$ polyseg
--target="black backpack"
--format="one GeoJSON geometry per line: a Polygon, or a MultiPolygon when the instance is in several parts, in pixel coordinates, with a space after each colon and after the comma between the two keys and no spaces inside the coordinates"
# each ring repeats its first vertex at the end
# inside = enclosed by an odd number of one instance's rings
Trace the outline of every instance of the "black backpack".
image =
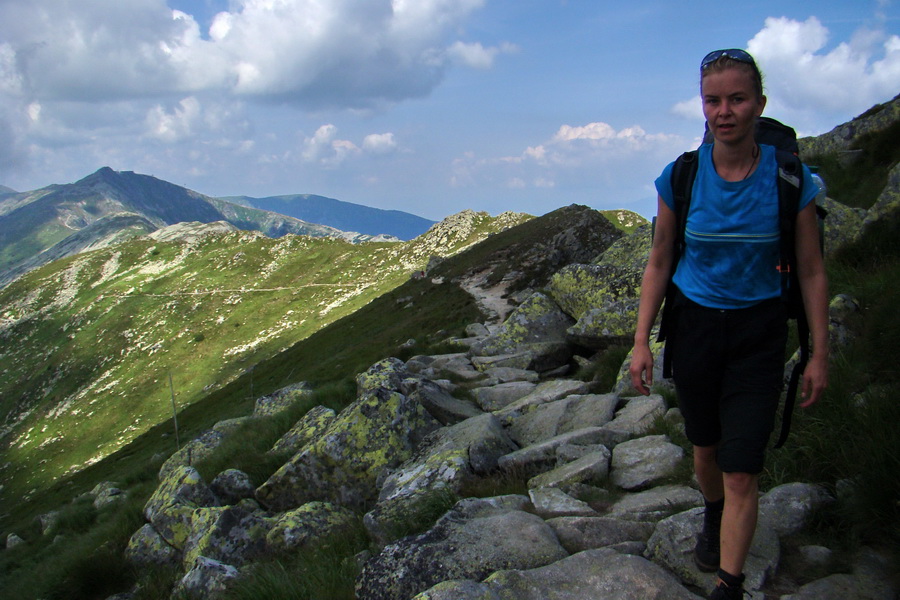
{"type": "MultiPolygon", "coordinates": [[[[796,266],[795,235],[796,218],[802,191],[803,175],[796,135],[792,128],[766,116],[757,120],[755,135],[756,142],[775,146],[778,166],[778,181],[780,256],[778,269],[781,275],[781,296],[786,305],[788,319],[796,319],[800,353],[799,361],[793,368],[787,388],[780,435],[775,447],[783,447],[789,432],[792,413],[800,378],[809,358],[809,328],[803,304],[796,266]]],[[[698,150],[686,152],[675,161],[671,177],[676,225],[673,264],[670,272],[673,276],[685,248],[685,228],[690,205],[692,189],[698,166],[698,150]]],[[[676,289],[670,274],[657,341],[662,342],[672,335],[676,289]]],[[[663,366],[663,377],[671,377],[671,354],[664,351],[663,366]]],[[[816,206],[820,229],[827,214],[821,207],[816,206]]],[[[707,128],[703,143],[711,142],[711,134],[707,128]]],[[[819,244],[822,251],[823,240],[820,232],[819,244]]]]}

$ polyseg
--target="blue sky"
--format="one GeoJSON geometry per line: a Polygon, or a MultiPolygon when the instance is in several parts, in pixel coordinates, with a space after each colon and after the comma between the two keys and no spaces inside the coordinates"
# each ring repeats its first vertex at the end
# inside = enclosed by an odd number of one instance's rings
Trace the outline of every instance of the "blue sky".
{"type": "Polygon", "coordinates": [[[769,115],[794,125],[801,135],[819,134],[900,93],[900,10],[894,0],[697,2],[565,0],[0,0],[0,184],[22,191],[76,180],[103,166],[149,174],[212,196],[311,193],[437,219],[467,208],[497,213],[508,210],[542,214],[574,202],[598,208],[628,208],[650,217],[655,209],[654,177],[681,151],[695,146],[703,128],[698,99],[698,62],[708,50],[742,46],[754,52],[766,76],[769,115]]]}

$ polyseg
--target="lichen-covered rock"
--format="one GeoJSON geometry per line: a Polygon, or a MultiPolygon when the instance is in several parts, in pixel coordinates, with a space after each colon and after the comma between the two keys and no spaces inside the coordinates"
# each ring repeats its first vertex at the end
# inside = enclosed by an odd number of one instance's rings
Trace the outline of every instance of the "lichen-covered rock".
{"type": "Polygon", "coordinates": [[[342,411],[323,435],[308,445],[275,473],[269,480],[257,489],[256,497],[265,506],[273,510],[283,511],[315,500],[336,502],[351,508],[363,506],[377,495],[376,482],[391,470],[411,457],[413,452],[426,435],[439,427],[439,423],[418,403],[399,393],[380,387],[363,396],[342,411]]]}
{"type": "Polygon", "coordinates": [[[294,426],[277,441],[269,451],[273,454],[288,453],[295,453],[324,433],[336,417],[335,410],[322,406],[316,406],[308,411],[294,426]]]}
{"type": "Polygon", "coordinates": [[[130,539],[125,551],[125,556],[128,561],[138,566],[157,565],[178,565],[180,552],[166,542],[158,532],[148,523],[139,529],[130,539]]]}
{"type": "Polygon", "coordinates": [[[188,570],[200,556],[237,566],[263,554],[266,548],[266,537],[272,526],[272,522],[254,513],[233,506],[231,507],[218,507],[200,508],[194,511],[191,526],[191,531],[184,545],[183,563],[188,570]]]}
{"type": "Polygon", "coordinates": [[[244,499],[253,498],[255,489],[249,475],[237,469],[227,469],[216,476],[210,484],[210,489],[223,504],[230,505],[234,505],[244,499]]]}
{"type": "Polygon", "coordinates": [[[170,456],[162,465],[159,472],[159,479],[163,480],[179,466],[190,466],[210,456],[216,448],[220,446],[225,437],[222,432],[214,430],[209,430],[204,432],[197,438],[184,445],[181,449],[170,456]]]}
{"type": "Polygon", "coordinates": [[[621,554],[611,549],[604,548],[584,551],[552,564],[540,568],[497,571],[481,583],[475,581],[455,580],[439,584],[416,596],[413,600],[582,600],[587,599],[700,600],[700,597],[687,590],[676,578],[659,566],[641,557],[621,554]]]}
{"type": "Polygon", "coordinates": [[[465,483],[498,468],[498,459],[517,448],[505,431],[496,417],[488,413],[469,419],[451,427],[442,428],[429,436],[412,459],[399,467],[385,479],[376,507],[366,515],[364,522],[370,533],[380,543],[386,543],[392,539],[392,531],[399,529],[398,525],[408,520],[410,514],[422,500],[437,490],[444,490],[451,494],[459,491],[465,483]]]}
{"type": "Polygon", "coordinates": [[[565,330],[575,322],[567,315],[545,294],[535,293],[512,312],[497,332],[472,346],[471,351],[474,355],[489,356],[520,353],[526,351],[530,352],[534,355],[533,364],[527,367],[539,372],[550,370],[566,363],[571,356],[565,338],[565,330]]]}
{"type": "Polygon", "coordinates": [[[24,539],[14,533],[8,533],[6,540],[6,544],[5,546],[7,549],[11,549],[25,543],[24,539]]]}
{"type": "Polygon", "coordinates": [[[863,223],[868,213],[863,209],[850,208],[830,198],[825,197],[818,202],[828,213],[824,223],[824,238],[823,243],[826,259],[843,246],[857,239],[862,231],[863,223]]]}
{"type": "Polygon", "coordinates": [[[526,569],[553,563],[567,556],[550,527],[538,516],[517,510],[495,512],[480,516],[468,517],[452,509],[429,531],[421,535],[405,538],[384,548],[381,553],[367,562],[357,580],[356,597],[360,600],[406,600],[442,581],[449,579],[482,579],[497,570],[515,568],[526,569]]]}
{"type": "Polygon", "coordinates": [[[900,162],[889,173],[887,184],[875,203],[869,210],[866,215],[863,227],[868,228],[875,222],[881,219],[886,218],[900,209],[900,162]]]}
{"type": "Polygon", "coordinates": [[[631,273],[628,269],[615,265],[598,265],[576,264],[565,267],[552,277],[548,291],[551,297],[564,312],[576,320],[592,309],[605,309],[608,303],[612,303],[625,298],[634,298],[639,295],[640,281],[640,274],[631,273]]]}
{"type": "Polygon", "coordinates": [[[895,123],[900,117],[900,95],[891,100],[876,106],[849,122],[839,125],[829,132],[815,137],[806,137],[798,140],[801,158],[805,161],[818,155],[831,154],[850,149],[854,141],[863,135],[885,129],[895,123]]]}
{"type": "Polygon", "coordinates": [[[300,550],[319,546],[323,541],[351,530],[358,525],[359,519],[352,511],[334,504],[323,502],[310,502],[298,508],[279,515],[267,536],[268,548],[277,552],[300,550]]]}
{"type": "Polygon", "coordinates": [[[287,409],[295,403],[309,397],[313,391],[310,385],[305,382],[298,382],[282,388],[271,394],[257,399],[253,411],[253,417],[259,417],[270,416],[287,409]]]}
{"type": "Polygon", "coordinates": [[[182,550],[190,532],[193,513],[197,508],[218,505],[218,500],[194,467],[175,466],[163,480],[144,506],[144,516],[169,545],[182,550]]]}
{"type": "Polygon", "coordinates": [[[410,375],[405,367],[405,363],[399,359],[391,357],[377,362],[364,372],[357,375],[357,395],[362,396],[379,388],[395,391],[399,391],[404,379],[410,375]]]}
{"type": "Polygon", "coordinates": [[[216,560],[200,556],[176,586],[172,597],[177,598],[187,597],[196,600],[214,600],[222,597],[230,584],[240,576],[239,570],[235,567],[216,560]]]}
{"type": "Polygon", "coordinates": [[[634,297],[610,301],[600,308],[592,308],[585,312],[574,325],[567,330],[568,339],[575,344],[597,350],[606,348],[613,344],[620,344],[633,338],[637,317],[639,298],[634,297]]]}

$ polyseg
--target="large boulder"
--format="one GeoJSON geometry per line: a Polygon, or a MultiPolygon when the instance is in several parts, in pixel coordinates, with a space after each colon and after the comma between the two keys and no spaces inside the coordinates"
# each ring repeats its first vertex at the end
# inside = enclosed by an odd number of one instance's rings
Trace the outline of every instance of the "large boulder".
{"type": "Polygon", "coordinates": [[[484,509],[484,503],[463,502],[440,519],[432,529],[421,535],[405,538],[384,548],[381,553],[368,561],[357,579],[356,596],[359,600],[406,600],[444,580],[453,579],[468,579],[481,580],[495,571],[505,569],[528,569],[553,563],[567,556],[550,527],[538,516],[520,510],[484,509]]]}
{"type": "Polygon", "coordinates": [[[345,508],[330,503],[320,502],[311,502],[293,510],[283,513],[278,516],[267,535],[267,542],[270,550],[279,551],[294,551],[321,546],[322,542],[350,531],[358,524],[359,520],[355,513],[345,508]]]}
{"type": "Polygon", "coordinates": [[[225,438],[225,434],[215,429],[211,429],[204,432],[199,436],[186,444],[166,460],[161,467],[158,476],[161,481],[167,478],[177,467],[190,466],[201,460],[209,457],[221,444],[225,438]]]}
{"type": "Polygon", "coordinates": [[[531,569],[507,570],[494,573],[482,583],[469,580],[459,580],[443,582],[416,596],[413,600],[582,600],[587,599],[700,600],[700,597],[687,590],[676,578],[659,566],[639,556],[624,555],[613,550],[604,548],[584,551],[547,566],[531,569]]]}
{"type": "Polygon", "coordinates": [[[193,514],[198,508],[217,506],[219,501],[197,471],[192,467],[179,465],[174,467],[166,476],[144,506],[143,512],[145,517],[168,544],[179,550],[183,549],[191,530],[193,514]]]}
{"type": "MultiPolygon", "coordinates": [[[[701,572],[694,563],[693,550],[697,535],[702,528],[703,508],[694,508],[667,518],[657,523],[653,533],[647,543],[646,557],[664,566],[685,582],[705,590],[713,589],[715,582],[715,574],[701,572]]],[[[759,590],[774,573],[780,560],[780,547],[778,535],[770,528],[760,521],[757,528],[744,568],[746,579],[744,586],[749,591],[759,590]]]]}
{"type": "Polygon", "coordinates": [[[443,428],[430,435],[413,458],[398,468],[385,479],[376,507],[365,516],[366,527],[377,541],[383,544],[392,539],[392,531],[398,530],[420,503],[439,490],[454,493],[459,491],[464,484],[497,469],[499,459],[517,448],[505,431],[496,417],[490,414],[484,414],[469,419],[451,427],[443,428]]]}
{"type": "Polygon", "coordinates": [[[271,521],[255,513],[238,506],[201,508],[194,511],[191,526],[191,532],[185,543],[183,561],[187,570],[201,556],[239,567],[250,560],[263,554],[266,549],[266,537],[272,527],[271,521]]]}
{"type": "Polygon", "coordinates": [[[125,556],[127,560],[138,567],[145,567],[149,565],[175,565],[179,562],[180,552],[166,542],[160,534],[148,522],[136,532],[130,539],[125,551],[125,556]]]}
{"type": "Polygon", "coordinates": [[[489,356],[529,352],[533,355],[532,362],[527,368],[540,372],[551,370],[567,363],[571,356],[571,350],[566,342],[565,330],[575,322],[567,315],[545,294],[535,293],[513,311],[497,332],[471,346],[471,352],[476,355],[489,356]]]}
{"type": "Polygon", "coordinates": [[[173,593],[172,598],[181,598],[185,597],[200,600],[211,600],[222,597],[228,588],[240,575],[238,568],[213,559],[200,556],[194,563],[189,570],[177,584],[173,593]]]}
{"type": "Polygon", "coordinates": [[[680,446],[671,443],[665,435],[643,436],[620,444],[613,448],[611,466],[611,480],[616,486],[628,490],[638,490],[650,487],[654,484],[671,476],[683,458],[684,452],[680,446]]]}
{"type": "Polygon", "coordinates": [[[256,400],[253,412],[253,417],[261,417],[270,416],[286,410],[299,401],[309,397],[312,393],[312,388],[307,382],[299,382],[280,389],[269,395],[261,397],[256,400]]]}
{"type": "Polygon", "coordinates": [[[339,503],[350,508],[362,507],[377,496],[377,483],[381,477],[410,458],[415,449],[427,434],[437,429],[440,425],[420,404],[397,392],[378,387],[362,396],[341,412],[321,437],[309,444],[257,489],[256,498],[271,510],[284,511],[315,500],[339,503]]]}
{"type": "Polygon", "coordinates": [[[295,453],[324,433],[336,417],[335,410],[322,406],[316,406],[308,411],[298,422],[273,445],[269,452],[273,454],[290,453],[295,453]]]}
{"type": "Polygon", "coordinates": [[[542,404],[536,405],[511,423],[510,435],[519,445],[526,446],[565,433],[586,427],[597,427],[605,425],[613,419],[619,398],[611,394],[602,395],[590,394],[572,394],[558,400],[542,404]]]}

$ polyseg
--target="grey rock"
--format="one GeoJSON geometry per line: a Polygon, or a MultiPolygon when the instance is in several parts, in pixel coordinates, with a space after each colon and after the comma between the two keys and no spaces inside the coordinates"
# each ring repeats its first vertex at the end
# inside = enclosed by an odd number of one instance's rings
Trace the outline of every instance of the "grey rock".
{"type": "Polygon", "coordinates": [[[330,503],[312,502],[293,510],[280,514],[275,520],[266,537],[267,547],[277,552],[292,551],[319,547],[323,541],[348,532],[358,523],[359,519],[352,511],[330,503]]]}
{"type": "Polygon", "coordinates": [[[415,385],[413,390],[409,395],[411,399],[420,403],[442,425],[451,425],[481,414],[482,410],[469,401],[457,399],[436,383],[426,380],[422,380],[415,385]]]}
{"type": "Polygon", "coordinates": [[[248,498],[253,498],[255,487],[249,476],[242,471],[235,469],[227,469],[216,476],[210,484],[210,489],[219,499],[222,503],[231,505],[236,504],[242,500],[248,498]]]}
{"type": "Polygon", "coordinates": [[[125,551],[125,556],[128,561],[138,566],[157,565],[177,565],[182,554],[166,542],[149,523],[139,529],[130,539],[125,551]]]}
{"type": "Polygon", "coordinates": [[[671,443],[666,436],[658,435],[639,438],[618,444],[612,451],[611,473],[610,478],[615,485],[626,490],[638,490],[646,488],[672,475],[675,469],[683,458],[684,452],[681,447],[671,443]]]}
{"type": "Polygon", "coordinates": [[[641,557],[621,554],[610,549],[584,551],[547,566],[533,569],[508,570],[496,572],[480,584],[470,581],[450,581],[434,587],[415,597],[414,600],[583,600],[589,598],[616,600],[700,600],[700,598],[683,587],[678,580],[657,565],[641,557]]]}
{"type": "Polygon", "coordinates": [[[602,428],[590,427],[562,434],[510,453],[498,459],[498,466],[506,471],[533,476],[551,470],[557,465],[557,449],[565,445],[592,445],[603,444],[607,432],[602,428]]]}
{"type": "Polygon", "coordinates": [[[574,516],[549,519],[547,523],[551,526],[565,549],[572,554],[586,550],[618,545],[627,542],[639,542],[642,549],[654,530],[654,524],[645,522],[629,521],[599,516],[574,516]]]}
{"type": "Polygon", "coordinates": [[[145,517],[166,542],[177,549],[183,549],[191,530],[191,524],[194,511],[198,508],[216,506],[220,503],[194,467],[176,466],[163,480],[144,506],[143,512],[145,517]]]}
{"type": "Polygon", "coordinates": [[[510,424],[510,435],[519,445],[526,446],[551,437],[586,427],[599,427],[607,424],[612,420],[618,401],[617,396],[610,394],[603,395],[589,394],[572,394],[557,400],[534,406],[530,411],[525,411],[510,424]]]}
{"type": "MultiPolygon", "coordinates": [[[[646,556],[659,564],[663,565],[683,581],[704,590],[713,589],[715,582],[715,574],[701,572],[694,563],[693,554],[696,537],[702,526],[703,508],[695,508],[666,518],[657,524],[647,544],[646,556]]],[[[761,589],[768,578],[774,574],[780,559],[780,547],[778,535],[770,528],[761,524],[757,528],[744,569],[746,577],[744,586],[747,591],[753,592],[761,589]]]]}
{"type": "Polygon", "coordinates": [[[761,498],[759,504],[759,519],[766,521],[781,536],[791,535],[802,531],[809,523],[815,512],[832,503],[834,500],[823,487],[813,484],[808,484],[796,482],[782,485],[772,489],[761,498]]]}
{"type": "Polygon", "coordinates": [[[274,444],[268,453],[275,454],[287,453],[294,454],[308,444],[312,442],[324,433],[335,419],[336,415],[335,410],[322,406],[316,406],[311,409],[286,433],[274,444]]]}
{"type": "Polygon", "coordinates": [[[6,540],[6,549],[11,549],[16,547],[26,542],[21,537],[14,533],[8,533],[6,540]]]}
{"type": "Polygon", "coordinates": [[[456,512],[450,511],[430,530],[422,535],[406,538],[388,546],[365,564],[356,584],[356,597],[360,600],[406,600],[444,580],[453,579],[467,579],[480,580],[497,570],[513,568],[527,569],[556,562],[567,555],[549,526],[537,516],[521,511],[502,512],[481,517],[463,518],[456,512]]]}
{"type": "Polygon", "coordinates": [[[591,383],[577,380],[555,379],[540,383],[530,393],[496,412],[506,425],[511,423],[537,406],[558,400],[574,394],[588,394],[591,390],[591,383]]]}
{"type": "Polygon", "coordinates": [[[236,506],[199,508],[194,511],[191,523],[191,530],[184,546],[183,565],[189,569],[199,557],[205,557],[236,566],[240,566],[251,560],[264,554],[266,550],[266,537],[272,527],[272,522],[258,514],[236,506]]]}
{"type": "Polygon", "coordinates": [[[307,382],[298,382],[280,389],[272,394],[258,398],[255,403],[254,409],[252,413],[254,417],[259,417],[270,416],[287,409],[295,403],[306,398],[312,394],[312,388],[307,382]]]}
{"type": "Polygon", "coordinates": [[[536,476],[528,481],[528,485],[530,489],[546,487],[559,488],[567,491],[575,484],[601,484],[607,479],[611,455],[610,451],[603,446],[598,447],[602,449],[591,452],[572,462],[559,466],[552,470],[536,476]]]}
{"type": "Polygon", "coordinates": [[[239,571],[236,567],[208,558],[200,556],[176,586],[173,597],[180,597],[185,596],[199,600],[213,600],[222,596],[232,582],[240,576],[239,571]]]}
{"type": "MultiPolygon", "coordinates": [[[[525,381],[535,383],[539,381],[539,375],[534,371],[525,369],[506,366],[490,366],[483,369],[485,374],[489,377],[501,383],[506,383],[520,381],[525,381]]],[[[473,363],[477,362],[473,358],[473,363]]]]}
{"type": "Polygon", "coordinates": [[[529,494],[535,513],[544,519],[567,516],[594,516],[598,514],[586,503],[570,496],[560,489],[548,487],[530,489],[529,494]]]}
{"type": "Polygon", "coordinates": [[[162,465],[159,472],[159,479],[164,480],[176,467],[185,466],[191,466],[197,462],[209,457],[221,444],[225,437],[223,433],[213,430],[209,430],[204,432],[199,436],[186,444],[179,450],[170,456],[162,465]]]}
{"type": "Polygon", "coordinates": [[[694,507],[703,506],[703,496],[698,490],[682,485],[665,485],[652,488],[641,492],[625,495],[610,507],[609,516],[624,519],[643,521],[658,521],[674,514],[679,513],[694,507]]]}
{"type": "Polygon", "coordinates": [[[517,401],[531,393],[538,386],[534,383],[525,381],[514,381],[486,387],[479,387],[471,390],[472,395],[476,402],[483,410],[492,412],[497,411],[517,401]]]}

